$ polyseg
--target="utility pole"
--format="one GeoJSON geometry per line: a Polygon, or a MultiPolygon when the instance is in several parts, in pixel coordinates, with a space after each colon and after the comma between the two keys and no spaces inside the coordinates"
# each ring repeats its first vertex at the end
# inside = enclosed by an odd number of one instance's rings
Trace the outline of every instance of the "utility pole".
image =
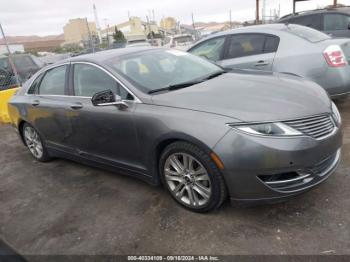
{"type": "MultiPolygon", "coordinates": [[[[192,19],[192,24],[195,36],[195,41],[197,38],[197,34],[195,25],[193,11],[191,15],[192,19]]],[[[180,24],[179,27],[181,28],[180,24]]]]}
{"type": "Polygon", "coordinates": [[[92,52],[95,53],[94,43],[93,42],[89,26],[87,18],[85,18],[87,28],[88,36],[91,48],[92,48],[92,52]]]}
{"type": "Polygon", "coordinates": [[[106,35],[107,37],[106,36],[107,42],[107,46],[110,47],[109,36],[109,29],[108,18],[104,18],[103,21],[104,19],[106,30],[106,35]]]}
{"type": "Polygon", "coordinates": [[[266,0],[261,0],[263,1],[262,5],[263,3],[262,8],[262,17],[261,19],[263,24],[266,23],[266,0]]]}
{"type": "Polygon", "coordinates": [[[20,84],[18,73],[13,61],[12,54],[8,45],[7,39],[2,26],[0,22],[0,31],[4,39],[4,41],[8,54],[9,62],[11,66],[13,72],[15,76],[17,83],[18,84],[20,84]]]}
{"type": "Polygon", "coordinates": [[[334,0],[333,6],[336,7],[337,5],[337,0],[334,0]]]}
{"type": "MultiPolygon", "coordinates": [[[[149,32],[151,39],[153,40],[153,35],[152,30],[150,24],[149,18],[150,17],[146,16],[148,26],[149,32]]],[[[152,43],[154,42],[152,40],[152,43]]]]}
{"type": "Polygon", "coordinates": [[[93,4],[93,9],[95,21],[96,26],[98,34],[99,42],[102,43],[101,28],[99,22],[97,11],[95,4],[93,4]]]}
{"type": "Polygon", "coordinates": [[[229,19],[230,25],[230,29],[232,29],[232,13],[230,9],[229,14],[229,19]]]}
{"type": "Polygon", "coordinates": [[[256,19],[255,23],[258,24],[259,24],[259,0],[256,0],[256,19]]]}

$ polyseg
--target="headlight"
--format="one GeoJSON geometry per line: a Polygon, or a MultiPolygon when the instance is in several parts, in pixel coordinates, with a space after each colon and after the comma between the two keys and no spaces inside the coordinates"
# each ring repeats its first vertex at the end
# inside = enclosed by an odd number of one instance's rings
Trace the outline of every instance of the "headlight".
{"type": "Polygon", "coordinates": [[[229,126],[243,132],[254,135],[269,136],[295,136],[302,135],[302,133],[292,128],[285,124],[280,122],[276,122],[276,123],[246,124],[229,124],[229,126]]]}
{"type": "Polygon", "coordinates": [[[341,123],[341,116],[337,107],[333,101],[332,104],[332,114],[334,119],[339,126],[341,123]]]}

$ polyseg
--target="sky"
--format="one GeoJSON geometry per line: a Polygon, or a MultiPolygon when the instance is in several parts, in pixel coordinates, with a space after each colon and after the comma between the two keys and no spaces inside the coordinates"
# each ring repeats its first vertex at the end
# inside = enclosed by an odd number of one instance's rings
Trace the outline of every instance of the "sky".
{"type": "MultiPolygon", "coordinates": [[[[80,17],[87,17],[89,20],[94,21],[93,4],[97,7],[99,22],[103,29],[107,24],[112,25],[126,21],[129,16],[140,16],[144,21],[149,14],[154,10],[156,22],[163,17],[172,16],[184,24],[190,24],[192,11],[196,22],[210,22],[212,21],[221,22],[229,20],[229,9],[232,13],[232,20],[239,21],[253,20],[255,16],[255,0],[54,0],[12,0],[8,1],[2,0],[0,3],[0,22],[3,26],[5,33],[10,36],[19,35],[42,35],[63,34],[63,26],[67,23],[69,19],[80,17]]],[[[266,10],[276,9],[280,6],[281,16],[292,12],[292,0],[266,0],[266,10]]],[[[297,11],[308,10],[334,3],[333,0],[309,0],[311,1],[297,3],[297,11]]],[[[350,5],[350,0],[338,0],[338,3],[342,3],[346,5],[350,5]]]]}

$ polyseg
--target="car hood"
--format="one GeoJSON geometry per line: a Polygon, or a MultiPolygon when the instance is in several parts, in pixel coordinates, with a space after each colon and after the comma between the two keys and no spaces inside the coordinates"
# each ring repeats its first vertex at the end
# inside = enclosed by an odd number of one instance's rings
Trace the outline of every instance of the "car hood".
{"type": "Polygon", "coordinates": [[[227,116],[240,121],[250,122],[255,121],[271,121],[291,119],[323,113],[331,111],[330,106],[330,100],[327,94],[321,87],[314,83],[298,77],[275,73],[266,72],[240,71],[227,73],[206,81],[186,88],[155,95],[152,98],[154,104],[158,105],[175,107],[211,113],[227,116]]]}

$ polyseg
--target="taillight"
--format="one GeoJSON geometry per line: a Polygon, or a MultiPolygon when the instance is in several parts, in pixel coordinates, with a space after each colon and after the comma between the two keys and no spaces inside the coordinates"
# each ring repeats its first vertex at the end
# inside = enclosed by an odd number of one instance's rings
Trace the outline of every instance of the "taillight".
{"type": "Polygon", "coordinates": [[[323,53],[324,56],[329,66],[334,67],[342,67],[347,65],[348,64],[346,60],[346,58],[340,46],[336,45],[331,45],[325,49],[323,53]]]}

